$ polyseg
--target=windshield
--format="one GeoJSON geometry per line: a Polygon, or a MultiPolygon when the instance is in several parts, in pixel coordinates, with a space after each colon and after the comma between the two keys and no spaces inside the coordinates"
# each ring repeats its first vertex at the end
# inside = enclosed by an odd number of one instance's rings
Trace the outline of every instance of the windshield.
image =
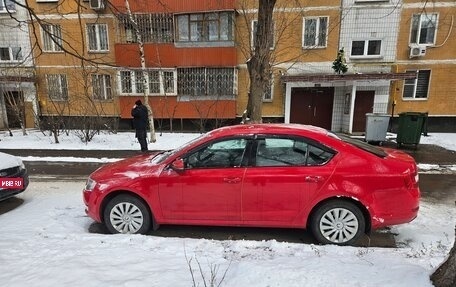
{"type": "Polygon", "coordinates": [[[173,150],[169,150],[161,152],[151,159],[151,163],[155,164],[159,164],[161,163],[167,158],[173,154],[177,153],[184,149],[189,145],[193,144],[194,142],[198,141],[206,136],[206,134],[203,134],[189,141],[184,143],[179,147],[178,148],[173,150]]]}
{"type": "Polygon", "coordinates": [[[370,153],[383,158],[387,156],[387,153],[382,149],[378,147],[369,144],[361,140],[352,138],[346,135],[340,134],[334,135],[336,134],[329,133],[330,136],[336,137],[345,142],[370,153]]]}

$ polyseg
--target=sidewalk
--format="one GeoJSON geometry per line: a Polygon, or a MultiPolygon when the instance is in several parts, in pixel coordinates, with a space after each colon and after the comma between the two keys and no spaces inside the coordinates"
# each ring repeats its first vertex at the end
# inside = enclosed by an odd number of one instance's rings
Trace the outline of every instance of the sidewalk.
{"type": "MultiPolygon", "coordinates": [[[[87,158],[113,158],[115,159],[128,157],[140,154],[140,150],[71,150],[67,149],[63,150],[41,149],[0,149],[0,152],[4,152],[24,158],[29,156],[36,157],[64,157],[87,158]]],[[[420,144],[416,150],[413,146],[408,147],[406,146],[399,149],[408,153],[414,157],[416,162],[422,164],[427,164],[450,165],[456,164],[456,151],[447,150],[439,146],[426,144],[420,144]]],[[[393,141],[387,141],[381,146],[385,147],[397,149],[396,143],[393,141]]]]}

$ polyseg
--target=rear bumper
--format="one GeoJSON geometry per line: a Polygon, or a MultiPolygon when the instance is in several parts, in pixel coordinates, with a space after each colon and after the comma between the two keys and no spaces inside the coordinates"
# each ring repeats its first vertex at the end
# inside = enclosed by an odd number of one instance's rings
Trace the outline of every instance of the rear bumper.
{"type": "Polygon", "coordinates": [[[420,191],[418,187],[413,189],[401,191],[401,195],[394,198],[394,202],[386,199],[381,199],[376,203],[378,203],[375,208],[375,212],[372,216],[372,229],[376,229],[388,226],[402,224],[410,222],[414,220],[418,215],[419,209],[420,195],[420,191]]]}

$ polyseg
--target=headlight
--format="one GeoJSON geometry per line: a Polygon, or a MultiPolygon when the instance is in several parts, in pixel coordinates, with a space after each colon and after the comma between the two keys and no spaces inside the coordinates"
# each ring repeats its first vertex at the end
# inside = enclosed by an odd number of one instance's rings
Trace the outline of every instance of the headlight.
{"type": "Polygon", "coordinates": [[[97,182],[89,178],[86,183],[85,190],[88,191],[92,191],[95,187],[97,183],[97,182]]]}
{"type": "Polygon", "coordinates": [[[25,169],[25,165],[22,161],[20,167],[21,170],[25,169]]]}

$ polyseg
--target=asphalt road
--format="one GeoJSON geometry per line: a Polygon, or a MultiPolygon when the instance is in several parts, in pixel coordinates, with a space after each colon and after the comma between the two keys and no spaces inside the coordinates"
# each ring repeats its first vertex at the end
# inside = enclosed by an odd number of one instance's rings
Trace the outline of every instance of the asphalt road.
{"type": "MultiPolygon", "coordinates": [[[[32,180],[49,181],[79,180],[83,183],[90,173],[102,165],[102,163],[81,162],[27,161],[27,157],[43,157],[122,158],[139,154],[139,151],[105,151],[81,150],[77,151],[65,150],[0,150],[23,158],[32,180]]],[[[202,238],[221,240],[266,240],[273,239],[280,241],[302,243],[316,243],[310,234],[304,230],[288,229],[240,228],[230,227],[206,227],[184,226],[163,226],[158,230],[150,233],[156,236],[202,238]]],[[[450,204],[456,203],[456,172],[434,174],[420,173],[420,186],[423,198],[432,202],[450,204]]],[[[444,165],[456,165],[456,152],[447,150],[433,145],[421,145],[416,149],[404,150],[413,156],[418,163],[424,163],[444,165]]],[[[358,244],[359,246],[396,247],[394,235],[387,229],[374,232],[369,236],[365,236],[358,244]]],[[[22,204],[20,198],[12,198],[0,204],[0,215],[13,209],[22,204]]],[[[106,234],[107,232],[103,225],[93,222],[88,232],[106,234]]]]}

